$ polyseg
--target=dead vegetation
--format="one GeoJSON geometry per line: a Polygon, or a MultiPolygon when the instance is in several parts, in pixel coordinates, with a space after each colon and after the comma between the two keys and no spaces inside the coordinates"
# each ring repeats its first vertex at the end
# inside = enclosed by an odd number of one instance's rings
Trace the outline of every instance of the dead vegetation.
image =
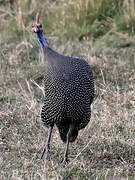
{"type": "MultiPolygon", "coordinates": [[[[22,56],[18,56],[17,63],[10,64],[9,60],[12,55],[12,51],[6,51],[6,46],[4,45],[2,50],[5,52],[1,62],[0,91],[1,95],[0,102],[1,107],[0,116],[1,119],[0,124],[1,129],[0,140],[0,162],[1,175],[0,179],[40,179],[112,179],[131,179],[134,177],[135,165],[135,155],[134,151],[135,145],[134,139],[135,135],[135,121],[134,119],[135,113],[134,109],[135,105],[135,90],[135,76],[134,65],[130,61],[132,55],[132,48],[128,49],[111,49],[106,47],[99,49],[99,47],[90,47],[86,41],[81,43],[73,42],[67,42],[67,48],[66,53],[68,54],[74,43],[77,44],[72,52],[74,54],[77,50],[82,55],[84,55],[92,66],[94,72],[96,89],[96,97],[93,104],[92,117],[88,126],[80,132],[79,136],[76,142],[71,145],[70,152],[70,163],[65,169],[60,162],[64,149],[63,143],[61,141],[57,129],[54,130],[51,146],[51,161],[45,162],[40,159],[41,150],[44,144],[47,133],[47,129],[45,128],[40,120],[40,111],[43,101],[42,82],[44,69],[42,61],[39,59],[41,52],[37,50],[37,59],[33,60],[29,60],[31,49],[29,53],[25,50],[23,53],[26,58],[22,63],[22,56]],[[127,56],[127,58],[121,58],[127,56]]],[[[57,51],[62,52],[64,47],[60,45],[57,51]]]]}
{"type": "MultiPolygon", "coordinates": [[[[90,123],[85,129],[81,131],[75,143],[70,146],[70,162],[67,167],[63,167],[60,161],[64,150],[64,145],[60,139],[57,129],[54,129],[51,145],[51,161],[46,162],[40,159],[41,151],[47,136],[47,130],[43,125],[40,119],[40,111],[43,101],[43,74],[45,69],[41,51],[33,35],[29,34],[29,23],[23,22],[26,29],[22,32],[16,28],[15,24],[10,19],[14,20],[15,15],[9,12],[9,16],[4,15],[0,21],[5,23],[10,22],[10,33],[6,34],[7,30],[1,31],[0,37],[1,41],[0,52],[0,180],[48,180],[52,179],[68,180],[72,179],[81,180],[87,179],[94,180],[133,180],[135,177],[135,66],[134,41],[131,36],[114,34],[109,33],[102,38],[93,41],[89,36],[79,40],[66,39],[64,35],[60,38],[52,33],[47,35],[48,40],[54,49],[66,55],[82,56],[86,58],[93,69],[95,80],[96,95],[92,109],[92,117],[90,123]],[[17,31],[18,35],[14,36],[17,31]]],[[[55,9],[55,1],[53,1],[51,8],[55,9]]],[[[30,6],[34,9],[34,0],[30,6]]],[[[25,19],[25,14],[22,15],[23,19],[25,19]]]]}

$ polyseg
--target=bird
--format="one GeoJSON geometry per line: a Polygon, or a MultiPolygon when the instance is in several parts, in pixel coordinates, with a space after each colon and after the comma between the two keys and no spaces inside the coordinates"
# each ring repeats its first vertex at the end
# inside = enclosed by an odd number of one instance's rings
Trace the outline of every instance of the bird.
{"type": "Polygon", "coordinates": [[[91,114],[91,105],[94,99],[94,79],[92,69],[88,62],[84,58],[68,56],[63,55],[59,53],[54,50],[49,46],[45,37],[43,29],[42,24],[39,23],[39,13],[37,13],[36,18],[36,22],[32,26],[31,31],[37,34],[37,38],[42,48],[44,56],[45,67],[44,80],[44,99],[43,106],[41,110],[41,119],[46,127],[48,127],[48,136],[41,157],[42,159],[45,153],[46,155],[50,154],[50,143],[53,129],[54,125],[58,128],[61,140],[66,144],[64,154],[62,161],[65,165],[69,163],[68,156],[69,144],[75,141],[78,135],[78,131],[86,127],[90,120],[91,114]]]}

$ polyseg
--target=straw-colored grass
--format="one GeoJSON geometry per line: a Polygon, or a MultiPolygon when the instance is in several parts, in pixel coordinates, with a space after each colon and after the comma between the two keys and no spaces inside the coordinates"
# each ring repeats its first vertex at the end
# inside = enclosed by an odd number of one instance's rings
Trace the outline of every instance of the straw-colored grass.
{"type": "Polygon", "coordinates": [[[6,4],[1,5],[0,33],[0,134],[0,180],[56,180],[67,180],[71,179],[82,180],[86,179],[95,180],[131,180],[135,179],[135,83],[135,67],[134,40],[131,36],[134,31],[134,24],[129,20],[134,19],[133,1],[109,1],[117,4],[117,13],[115,9],[105,12],[110,7],[106,0],[99,1],[85,0],[70,1],[40,1],[38,3],[34,0],[30,1],[26,0],[11,4],[7,4],[12,1],[5,1],[6,4]],[[47,130],[42,123],[40,117],[40,113],[44,98],[43,93],[43,74],[45,70],[43,57],[35,36],[29,32],[35,13],[40,7],[41,11],[41,19],[45,27],[45,31],[48,41],[52,48],[61,53],[67,55],[80,56],[86,58],[93,70],[95,82],[96,96],[92,106],[92,115],[91,120],[87,127],[80,132],[76,141],[70,145],[69,156],[70,161],[68,167],[63,167],[61,160],[64,150],[64,145],[60,138],[56,126],[54,129],[51,144],[51,161],[44,161],[40,159],[41,151],[47,136],[47,130]],[[133,9],[131,11],[132,17],[128,14],[129,7],[133,9]],[[97,31],[100,26],[103,33],[97,31]],[[128,31],[125,25],[123,24],[128,24],[128,31]],[[118,19],[118,12],[121,16],[118,19]],[[120,10],[125,7],[123,11],[120,10]],[[19,7],[21,13],[19,14],[19,7]]]}

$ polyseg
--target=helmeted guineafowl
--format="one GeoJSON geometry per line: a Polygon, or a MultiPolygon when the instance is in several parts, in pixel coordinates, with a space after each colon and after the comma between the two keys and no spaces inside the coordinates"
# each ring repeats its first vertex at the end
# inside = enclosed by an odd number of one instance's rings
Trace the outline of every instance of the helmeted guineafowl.
{"type": "Polygon", "coordinates": [[[66,147],[63,162],[67,163],[68,159],[67,157],[69,142],[73,142],[76,140],[79,130],[86,127],[86,126],[90,120],[91,112],[91,105],[93,101],[94,97],[94,85],[93,74],[91,68],[87,62],[83,58],[65,56],[58,53],[50,48],[44,37],[43,29],[41,24],[39,24],[39,19],[38,14],[36,18],[36,23],[32,27],[32,32],[36,33],[39,41],[43,49],[44,56],[45,62],[44,88],[45,97],[44,100],[44,104],[42,108],[41,114],[41,118],[45,126],[50,127],[48,135],[47,142],[41,157],[43,157],[44,153],[48,154],[50,147],[50,142],[52,130],[54,125],[56,125],[59,131],[62,141],[66,143],[66,147]]]}

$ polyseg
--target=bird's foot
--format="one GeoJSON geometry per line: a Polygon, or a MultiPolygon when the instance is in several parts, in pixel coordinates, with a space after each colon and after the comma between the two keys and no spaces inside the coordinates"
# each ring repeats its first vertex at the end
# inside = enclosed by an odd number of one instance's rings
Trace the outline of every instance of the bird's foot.
{"type": "Polygon", "coordinates": [[[69,162],[67,157],[64,157],[62,160],[62,164],[65,166],[67,166],[69,162]]]}

